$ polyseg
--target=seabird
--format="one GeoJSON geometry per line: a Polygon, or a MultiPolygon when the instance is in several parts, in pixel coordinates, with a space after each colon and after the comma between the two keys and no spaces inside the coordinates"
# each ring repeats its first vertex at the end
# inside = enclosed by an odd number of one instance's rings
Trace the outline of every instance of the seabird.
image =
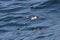
{"type": "Polygon", "coordinates": [[[32,16],[26,17],[32,20],[38,19],[39,17],[34,15],[30,15],[32,16]]]}

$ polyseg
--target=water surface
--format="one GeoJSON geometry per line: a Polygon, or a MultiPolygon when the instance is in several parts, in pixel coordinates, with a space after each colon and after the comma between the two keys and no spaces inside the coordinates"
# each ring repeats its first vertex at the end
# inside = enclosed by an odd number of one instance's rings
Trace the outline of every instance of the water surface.
{"type": "Polygon", "coordinates": [[[0,0],[0,40],[60,40],[60,1],[58,0],[0,0]],[[26,18],[32,15],[35,15],[39,17],[41,17],[35,20],[30,20],[30,18],[26,18]]]}

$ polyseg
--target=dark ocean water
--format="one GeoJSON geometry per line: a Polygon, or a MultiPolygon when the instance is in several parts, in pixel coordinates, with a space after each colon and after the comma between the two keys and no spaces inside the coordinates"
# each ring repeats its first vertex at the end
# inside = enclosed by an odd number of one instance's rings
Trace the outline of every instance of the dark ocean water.
{"type": "Polygon", "coordinates": [[[60,40],[60,0],[0,0],[0,40],[60,40]],[[35,20],[31,20],[30,18],[26,18],[32,15],[35,15],[41,18],[39,18],[35,20]]]}

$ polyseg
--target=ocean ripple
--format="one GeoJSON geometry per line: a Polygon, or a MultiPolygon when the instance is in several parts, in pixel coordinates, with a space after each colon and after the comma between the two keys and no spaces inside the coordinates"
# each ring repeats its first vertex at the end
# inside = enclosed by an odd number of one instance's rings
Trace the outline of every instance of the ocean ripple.
{"type": "Polygon", "coordinates": [[[60,1],[58,0],[0,0],[0,40],[59,40],[60,38],[60,33],[59,35],[60,31],[59,33],[60,29],[60,1]],[[34,16],[33,15],[40,17],[35,20],[31,20],[30,16],[34,16]]]}

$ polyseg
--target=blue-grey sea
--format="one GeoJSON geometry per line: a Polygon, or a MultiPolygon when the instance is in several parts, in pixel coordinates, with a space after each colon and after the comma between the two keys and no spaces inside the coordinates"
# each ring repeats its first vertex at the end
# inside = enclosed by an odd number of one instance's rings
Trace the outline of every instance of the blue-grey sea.
{"type": "Polygon", "coordinates": [[[60,0],[0,0],[0,40],[60,40],[60,0]],[[38,18],[33,20],[31,20],[31,18],[33,15],[38,16],[38,18]]]}

